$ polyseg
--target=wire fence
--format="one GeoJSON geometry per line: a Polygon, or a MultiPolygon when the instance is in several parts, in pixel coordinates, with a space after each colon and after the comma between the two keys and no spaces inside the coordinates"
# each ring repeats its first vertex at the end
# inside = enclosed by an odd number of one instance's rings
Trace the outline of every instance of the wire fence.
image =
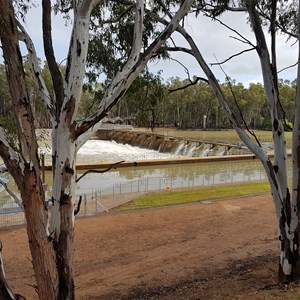
{"type": "MultiPolygon", "coordinates": [[[[239,182],[245,182],[263,180],[267,180],[265,173],[262,171],[257,170],[256,172],[242,175],[242,177],[240,172],[233,171],[219,174],[205,174],[192,177],[184,177],[180,176],[173,178],[149,177],[141,179],[115,183],[108,186],[91,189],[81,189],[76,192],[76,206],[78,203],[80,195],[82,199],[79,212],[77,216],[90,216],[102,212],[107,212],[111,209],[143,195],[147,193],[161,192],[163,191],[167,192],[176,189],[191,188],[203,186],[211,186],[219,184],[227,184],[239,182]]],[[[24,214],[18,205],[13,200],[8,197],[4,197],[10,200],[7,200],[0,202],[0,227],[5,228],[17,225],[25,224],[25,218],[24,214]]]]}

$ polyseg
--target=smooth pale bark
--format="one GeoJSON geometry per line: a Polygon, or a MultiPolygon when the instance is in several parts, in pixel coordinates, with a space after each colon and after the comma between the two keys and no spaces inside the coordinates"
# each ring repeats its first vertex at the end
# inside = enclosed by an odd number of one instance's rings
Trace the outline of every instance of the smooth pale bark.
{"type": "Polygon", "coordinates": [[[38,57],[34,46],[33,42],[23,26],[22,26],[20,22],[17,21],[17,25],[20,31],[19,34],[19,40],[25,43],[27,50],[31,54],[27,56],[29,57],[30,69],[31,73],[36,75],[32,77],[35,81],[37,86],[41,93],[40,93],[45,106],[46,107],[48,112],[53,116],[54,110],[53,102],[50,96],[49,92],[42,76],[42,70],[40,69],[38,57]]]}
{"type": "MultiPolygon", "coordinates": [[[[300,71],[300,64],[299,66],[300,58],[300,40],[298,40],[298,59],[297,80],[297,84],[295,104],[295,114],[293,131],[292,140],[292,150],[293,172],[293,184],[292,191],[293,189],[292,198],[292,213],[298,216],[293,218],[297,222],[294,222],[293,228],[299,231],[300,217],[300,195],[299,191],[300,187],[300,87],[300,71]]],[[[298,16],[298,32],[300,32],[300,19],[298,16]]],[[[300,17],[300,5],[298,15],[300,17]]]]}
{"type": "MultiPolygon", "coordinates": [[[[257,44],[256,49],[260,59],[265,91],[270,107],[274,146],[274,162],[273,167],[277,185],[271,190],[274,198],[276,196],[275,193],[280,195],[281,206],[277,205],[277,210],[281,207],[281,212],[280,216],[277,215],[279,226],[280,256],[278,276],[280,282],[287,282],[292,279],[295,265],[298,258],[299,247],[298,234],[298,230],[295,226],[298,222],[296,215],[297,207],[291,208],[291,196],[288,184],[287,165],[286,140],[285,139],[283,121],[283,111],[280,103],[278,87],[278,81],[276,69],[275,36],[275,32],[271,30],[272,40],[272,60],[271,60],[261,25],[261,21],[255,7],[257,1],[249,0],[245,0],[245,3],[256,40],[257,44]]],[[[272,1],[272,15],[275,20],[276,14],[276,2],[272,1]]]]}

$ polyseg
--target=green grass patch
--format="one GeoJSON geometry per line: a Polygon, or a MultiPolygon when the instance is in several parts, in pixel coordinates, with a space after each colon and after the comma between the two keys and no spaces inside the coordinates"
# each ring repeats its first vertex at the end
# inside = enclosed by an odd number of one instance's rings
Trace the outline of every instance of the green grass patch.
{"type": "Polygon", "coordinates": [[[165,206],[210,200],[214,200],[218,199],[235,197],[258,194],[270,192],[269,182],[255,182],[253,183],[248,183],[229,185],[222,185],[210,187],[205,187],[190,189],[182,191],[173,191],[161,193],[156,193],[147,195],[133,200],[116,208],[116,210],[124,211],[142,209],[165,206]]]}

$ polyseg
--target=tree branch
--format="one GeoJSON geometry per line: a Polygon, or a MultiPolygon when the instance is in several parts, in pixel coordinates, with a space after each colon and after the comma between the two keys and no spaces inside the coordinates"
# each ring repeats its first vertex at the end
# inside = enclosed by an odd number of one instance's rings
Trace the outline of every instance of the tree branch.
{"type": "Polygon", "coordinates": [[[29,56],[30,62],[30,67],[33,78],[42,96],[42,100],[43,100],[45,106],[50,113],[51,116],[54,117],[54,106],[49,92],[42,76],[42,73],[38,63],[38,59],[35,48],[33,42],[22,24],[17,20],[16,20],[18,26],[20,30],[19,36],[20,40],[24,42],[27,48],[29,56]]]}
{"type": "Polygon", "coordinates": [[[0,183],[4,188],[9,195],[13,198],[16,204],[18,204],[18,205],[24,213],[24,207],[22,201],[8,188],[6,183],[0,178],[0,183]]]}
{"type": "MultiPolygon", "coordinates": [[[[216,10],[219,6],[220,5],[215,5],[206,3],[203,5],[193,5],[193,9],[200,11],[199,10],[206,12],[212,12],[216,11],[216,10]],[[209,8],[205,8],[205,6],[211,7],[209,8]]],[[[235,7],[227,5],[225,9],[225,10],[233,12],[245,12],[247,11],[245,7],[235,7]]]]}
{"type": "Polygon", "coordinates": [[[162,47],[161,49],[163,50],[175,52],[184,52],[190,54],[192,54],[191,50],[187,48],[183,47],[175,46],[177,47],[162,47]]]}
{"type": "Polygon", "coordinates": [[[78,182],[84,177],[88,174],[91,173],[103,173],[107,172],[113,168],[117,168],[118,165],[124,162],[125,161],[120,161],[118,162],[117,162],[113,164],[107,168],[103,170],[97,170],[91,169],[85,172],[79,177],[77,178],[75,182],[77,183],[78,182]]]}
{"type": "Polygon", "coordinates": [[[299,64],[298,61],[297,62],[280,70],[277,72],[278,74],[282,72],[283,72],[283,71],[296,66],[299,64]]]}
{"type": "Polygon", "coordinates": [[[185,89],[189,87],[190,86],[196,85],[199,81],[203,81],[207,83],[208,83],[210,82],[206,79],[202,77],[195,77],[197,78],[193,81],[189,80],[192,81],[188,84],[182,87],[177,88],[172,90],[168,90],[169,93],[177,92],[176,91],[185,89]]]}
{"type": "Polygon", "coordinates": [[[189,80],[191,81],[190,78],[190,76],[188,68],[182,63],[178,60],[173,58],[170,58],[170,60],[172,60],[176,62],[181,65],[184,69],[187,75],[189,80]]]}
{"type": "MultiPolygon", "coordinates": [[[[64,97],[64,87],[62,75],[56,62],[54,52],[52,39],[51,16],[51,0],[42,0],[42,11],[43,9],[42,18],[43,40],[45,54],[51,75],[54,91],[56,98],[56,110],[58,114],[62,106],[63,101],[64,97]]],[[[59,116],[57,114],[57,122],[59,116]]]]}
{"type": "MultiPolygon", "coordinates": [[[[294,34],[294,33],[289,31],[280,24],[279,23],[279,22],[275,20],[275,26],[283,33],[298,40],[299,37],[298,34],[294,34]]],[[[267,20],[271,22],[271,19],[269,15],[264,12],[260,6],[258,6],[258,14],[267,20]]]]}
{"type": "Polygon", "coordinates": [[[102,0],[80,0],[77,7],[78,14],[84,17],[89,16],[91,12],[94,7],[104,1],[102,0]]]}
{"type": "Polygon", "coordinates": [[[247,52],[249,52],[255,50],[255,48],[250,48],[252,49],[246,49],[240,52],[230,56],[230,57],[220,62],[214,63],[210,63],[211,66],[224,64],[225,63],[234,58],[235,57],[239,56],[247,52]]]}
{"type": "Polygon", "coordinates": [[[217,18],[214,19],[214,20],[220,23],[220,24],[236,34],[244,41],[250,45],[254,48],[255,48],[255,44],[254,46],[253,43],[249,40],[246,38],[236,30],[226,24],[219,19],[217,18]]]}
{"type": "MultiPolygon", "coordinates": [[[[238,102],[231,83],[229,77],[223,68],[222,69],[221,63],[218,63],[222,72],[224,73],[225,77],[230,89],[232,95],[234,99],[235,104],[238,110],[239,114],[248,133],[252,136],[253,136],[259,147],[262,147],[260,142],[258,138],[254,132],[250,130],[245,119],[242,111],[238,102]]],[[[216,61],[217,59],[215,55],[216,61]]]]}
{"type": "MultiPolygon", "coordinates": [[[[84,79],[89,40],[89,33],[90,15],[94,7],[102,1],[96,0],[91,1],[85,0],[80,0],[74,10],[74,19],[72,33],[72,38],[70,42],[66,66],[66,69],[64,81],[65,86],[64,93],[64,97],[62,102],[60,118],[64,122],[69,126],[73,123],[75,123],[75,119],[82,91],[82,87],[84,79]]],[[[72,126],[73,130],[76,126],[72,126]]]]}
{"type": "Polygon", "coordinates": [[[79,201],[76,209],[74,209],[74,216],[75,216],[79,213],[82,200],[82,196],[80,196],[79,199],[79,201]]]}
{"type": "Polygon", "coordinates": [[[2,158],[7,168],[10,169],[10,168],[15,170],[18,168],[20,168],[21,172],[20,176],[24,175],[23,174],[23,168],[19,166],[24,166],[24,158],[16,151],[13,148],[9,143],[6,136],[5,132],[2,126],[0,126],[0,155],[2,158]]]}

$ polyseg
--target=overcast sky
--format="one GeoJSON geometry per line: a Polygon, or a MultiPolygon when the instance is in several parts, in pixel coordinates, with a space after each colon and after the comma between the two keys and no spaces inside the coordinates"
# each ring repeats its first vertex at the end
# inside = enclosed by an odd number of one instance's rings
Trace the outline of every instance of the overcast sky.
{"type": "MultiPolygon", "coordinates": [[[[229,37],[235,34],[218,23],[214,22],[207,18],[200,16],[196,19],[190,17],[185,23],[186,28],[195,40],[200,50],[209,63],[216,62],[216,58],[221,61],[236,53],[248,48],[249,46],[229,37]]],[[[262,78],[258,59],[254,50],[233,59],[222,65],[228,76],[247,85],[251,82],[261,82],[262,78]]],[[[65,22],[60,15],[53,18],[53,37],[54,45],[57,61],[60,62],[66,58],[70,36],[71,26],[65,26],[65,22]]],[[[29,12],[27,16],[26,27],[34,42],[39,56],[44,59],[42,44],[41,19],[41,7],[37,7],[29,12]]],[[[278,70],[293,64],[297,61],[297,45],[293,45],[294,40],[290,40],[287,44],[285,36],[279,36],[277,45],[278,53],[278,70]]],[[[242,13],[227,13],[222,16],[222,21],[239,32],[248,39],[254,43],[254,37],[249,25],[246,21],[246,16],[242,13]]],[[[186,73],[183,67],[174,61],[161,61],[150,65],[150,69],[154,72],[162,70],[162,76],[165,80],[177,76],[183,79],[187,77],[186,73]]],[[[201,77],[203,74],[196,62],[191,56],[181,53],[175,53],[171,55],[184,64],[189,70],[190,76],[196,75],[201,77]]],[[[296,78],[296,67],[280,73],[280,78],[292,80],[296,78]]],[[[214,66],[213,70],[220,81],[224,82],[225,76],[218,66],[214,66]]],[[[178,46],[186,45],[184,41],[177,35],[175,38],[178,46]]]]}

